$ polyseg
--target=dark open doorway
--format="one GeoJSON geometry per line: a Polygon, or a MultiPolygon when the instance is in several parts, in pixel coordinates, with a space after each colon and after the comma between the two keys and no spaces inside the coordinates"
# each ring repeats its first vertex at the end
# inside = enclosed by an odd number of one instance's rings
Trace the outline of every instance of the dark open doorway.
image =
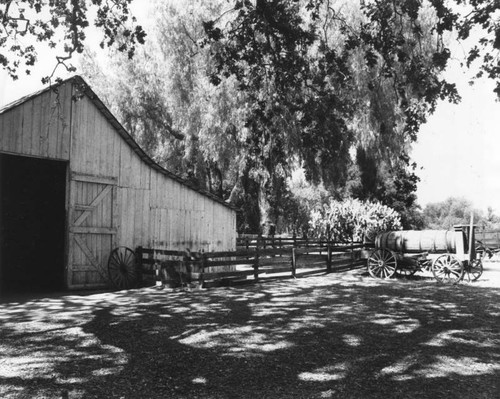
{"type": "Polygon", "coordinates": [[[64,285],[65,219],[66,168],[66,162],[0,154],[0,295],[10,294],[53,291],[62,289],[64,285]]]}

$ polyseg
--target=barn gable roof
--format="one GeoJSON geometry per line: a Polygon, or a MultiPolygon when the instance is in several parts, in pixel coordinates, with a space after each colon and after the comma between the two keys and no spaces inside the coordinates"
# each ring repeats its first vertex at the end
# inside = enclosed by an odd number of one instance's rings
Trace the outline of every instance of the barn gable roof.
{"type": "Polygon", "coordinates": [[[50,90],[56,89],[57,87],[66,83],[71,83],[75,85],[81,94],[86,96],[96,107],[116,130],[122,138],[141,159],[144,162],[153,169],[154,169],[185,186],[231,209],[236,210],[236,208],[215,195],[197,187],[184,179],[161,166],[157,163],[145,152],[111,112],[108,108],[99,98],[82,77],[77,75],[69,78],[61,82],[21,98],[1,108],[0,109],[0,115],[50,90]]]}

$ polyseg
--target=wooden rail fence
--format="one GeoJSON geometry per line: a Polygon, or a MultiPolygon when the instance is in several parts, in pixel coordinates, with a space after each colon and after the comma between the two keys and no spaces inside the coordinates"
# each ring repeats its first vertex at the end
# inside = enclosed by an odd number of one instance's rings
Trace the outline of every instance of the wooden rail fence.
{"type": "MultiPolygon", "coordinates": [[[[329,245],[340,245],[337,243],[333,243],[332,241],[322,240],[317,240],[308,238],[286,237],[274,236],[266,237],[268,236],[248,235],[240,235],[237,239],[237,248],[241,249],[246,248],[246,249],[259,247],[260,248],[266,248],[270,247],[272,248],[311,247],[325,247],[329,245]]],[[[351,243],[353,246],[355,243],[351,243]]]]}
{"type": "Polygon", "coordinates": [[[250,242],[244,247],[239,245],[237,251],[219,252],[202,252],[180,251],[138,247],[137,254],[144,280],[155,280],[171,287],[194,285],[199,287],[204,286],[227,285],[233,283],[247,281],[257,281],[261,278],[273,276],[290,276],[297,277],[311,274],[324,273],[361,267],[365,265],[365,261],[361,257],[362,244],[344,245],[323,242],[321,247],[318,241],[309,241],[307,247],[302,243],[295,242],[296,247],[287,242],[270,244],[261,242],[254,245],[250,242]]]}

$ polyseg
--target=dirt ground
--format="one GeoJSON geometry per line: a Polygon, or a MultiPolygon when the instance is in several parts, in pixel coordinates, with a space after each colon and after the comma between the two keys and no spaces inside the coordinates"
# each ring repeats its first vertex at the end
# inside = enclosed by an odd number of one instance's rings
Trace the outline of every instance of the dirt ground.
{"type": "Polygon", "coordinates": [[[361,270],[295,279],[278,279],[244,286],[193,291],[172,291],[149,288],[109,293],[57,295],[0,303],[0,398],[390,398],[499,398],[500,392],[500,263],[490,262],[479,282],[448,287],[439,285],[432,279],[422,275],[409,279],[374,280],[361,270]]]}

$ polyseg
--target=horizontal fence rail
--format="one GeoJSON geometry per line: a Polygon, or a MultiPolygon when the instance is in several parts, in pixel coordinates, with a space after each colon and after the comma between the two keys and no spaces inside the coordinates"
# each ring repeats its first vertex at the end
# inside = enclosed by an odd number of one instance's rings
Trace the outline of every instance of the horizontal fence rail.
{"type": "Polygon", "coordinates": [[[354,245],[358,244],[362,247],[362,243],[355,243],[343,244],[326,240],[320,240],[307,238],[287,237],[283,237],[275,236],[269,237],[253,235],[242,235],[237,238],[237,248],[265,248],[270,247],[277,248],[286,247],[284,248],[299,247],[321,247],[329,245],[354,245]]]}
{"type": "Polygon", "coordinates": [[[361,257],[361,250],[365,247],[359,243],[349,245],[331,242],[308,240],[307,245],[300,241],[292,242],[288,240],[275,241],[269,240],[263,241],[259,239],[254,242],[247,239],[248,246],[238,245],[236,251],[202,252],[181,251],[138,247],[137,254],[141,270],[145,279],[155,279],[158,285],[163,284],[172,287],[196,285],[197,287],[229,284],[233,282],[252,280],[257,281],[262,277],[277,276],[291,276],[295,277],[313,274],[352,269],[364,266],[365,262],[361,257]]]}

